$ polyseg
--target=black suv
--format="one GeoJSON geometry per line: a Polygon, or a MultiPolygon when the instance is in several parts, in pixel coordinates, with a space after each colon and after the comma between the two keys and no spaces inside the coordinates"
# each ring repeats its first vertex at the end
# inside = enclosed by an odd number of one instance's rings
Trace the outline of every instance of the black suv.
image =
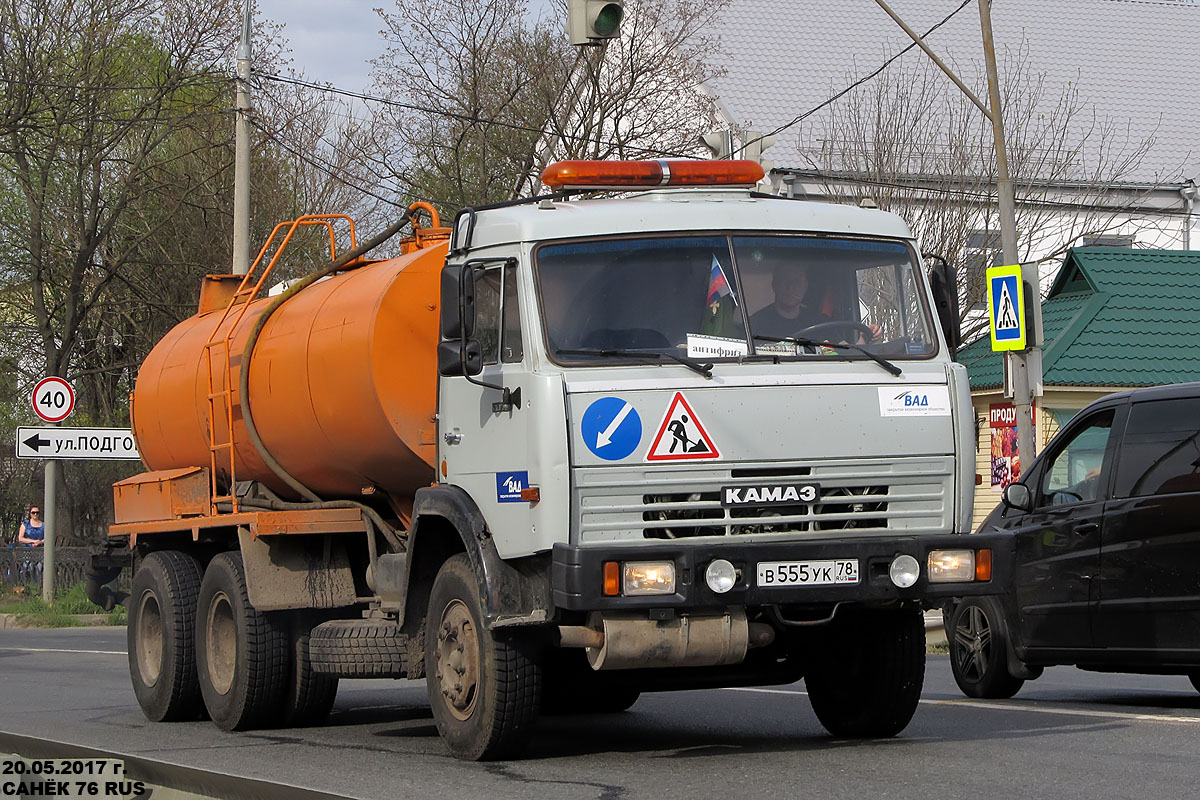
{"type": "Polygon", "coordinates": [[[1044,666],[1066,664],[1093,671],[1187,675],[1200,690],[1200,382],[1122,392],[1098,400],[1073,417],[1035,461],[1023,481],[1006,487],[1001,504],[983,521],[979,532],[1005,530],[1015,533],[1016,558],[1013,587],[1000,596],[964,599],[943,609],[954,677],[963,692],[972,697],[1001,698],[1013,696],[1026,680],[1038,677],[1044,666]]]}

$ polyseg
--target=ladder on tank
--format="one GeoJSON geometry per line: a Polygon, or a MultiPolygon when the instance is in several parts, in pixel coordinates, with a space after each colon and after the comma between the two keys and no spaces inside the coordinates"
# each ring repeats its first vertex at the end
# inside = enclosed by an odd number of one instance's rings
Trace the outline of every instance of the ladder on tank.
{"type": "MultiPolygon", "coordinates": [[[[234,411],[235,392],[230,348],[233,339],[252,301],[259,293],[295,233],[301,226],[322,225],[328,229],[331,261],[337,259],[337,247],[333,221],[346,220],[349,226],[350,250],[356,247],[354,219],[342,214],[302,215],[293,221],[277,223],[215,324],[204,347],[207,382],[207,414],[210,460],[210,513],[216,514],[218,504],[229,503],[233,514],[240,510],[236,490],[236,450],[234,444],[234,411]],[[256,272],[282,232],[282,237],[264,269],[256,277],[256,272]],[[221,479],[222,471],[228,476],[226,482],[221,479]],[[218,407],[218,400],[223,406],[223,414],[218,407]]],[[[239,371],[249,365],[239,364],[239,371]]]]}

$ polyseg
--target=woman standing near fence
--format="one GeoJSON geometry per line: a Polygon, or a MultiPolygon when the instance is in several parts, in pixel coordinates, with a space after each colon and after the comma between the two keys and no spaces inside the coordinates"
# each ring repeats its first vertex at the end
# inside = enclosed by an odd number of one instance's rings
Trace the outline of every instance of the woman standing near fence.
{"type": "Polygon", "coordinates": [[[19,529],[18,541],[20,545],[28,547],[38,547],[44,545],[44,539],[45,531],[39,507],[30,507],[29,518],[22,522],[19,529]]]}

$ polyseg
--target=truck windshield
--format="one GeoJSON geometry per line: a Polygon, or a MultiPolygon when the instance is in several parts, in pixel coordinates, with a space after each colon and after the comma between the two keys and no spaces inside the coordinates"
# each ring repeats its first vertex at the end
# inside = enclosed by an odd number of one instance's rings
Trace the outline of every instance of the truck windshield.
{"type": "Polygon", "coordinates": [[[928,357],[937,351],[929,312],[911,248],[897,241],[778,234],[747,236],[672,236],[616,239],[541,245],[535,252],[535,265],[550,356],[562,364],[604,360],[620,351],[620,362],[629,363],[631,354],[672,353],[702,360],[868,358],[864,352],[835,345],[856,345],[870,353],[892,359],[928,357]]]}

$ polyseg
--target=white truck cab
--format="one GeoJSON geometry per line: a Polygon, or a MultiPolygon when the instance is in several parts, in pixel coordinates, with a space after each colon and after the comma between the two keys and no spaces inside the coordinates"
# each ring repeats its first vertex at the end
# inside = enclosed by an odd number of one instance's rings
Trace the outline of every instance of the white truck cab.
{"type": "Polygon", "coordinates": [[[500,560],[518,572],[521,600],[486,615],[493,629],[547,625],[574,682],[605,678],[595,695],[711,685],[788,682],[803,677],[823,725],[839,736],[889,736],[904,728],[916,707],[925,660],[921,609],[953,596],[993,593],[1011,559],[1004,539],[968,538],[974,483],[974,424],[965,369],[951,359],[956,327],[953,274],[942,268],[932,289],[910,230],[899,217],[876,210],[790,200],[752,192],[752,162],[565,162],[547,169],[547,185],[583,189],[642,186],[643,191],[617,199],[573,199],[562,193],[521,203],[465,210],[457,219],[443,282],[438,418],[440,481],[468,498],[479,529],[500,560]]]}

